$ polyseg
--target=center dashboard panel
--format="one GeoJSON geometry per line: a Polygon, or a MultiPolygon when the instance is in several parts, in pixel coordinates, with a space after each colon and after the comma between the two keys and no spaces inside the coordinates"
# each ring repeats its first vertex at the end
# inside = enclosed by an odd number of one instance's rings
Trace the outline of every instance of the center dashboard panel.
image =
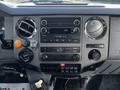
{"type": "Polygon", "coordinates": [[[95,16],[77,15],[47,15],[43,16],[15,16],[13,17],[14,27],[14,39],[15,43],[14,48],[14,54],[16,58],[19,62],[28,63],[32,65],[34,65],[40,68],[42,72],[46,73],[61,74],[78,74],[80,73],[82,68],[95,63],[103,61],[108,58],[108,51],[109,31],[109,16],[101,16],[93,15],[95,16]]]}

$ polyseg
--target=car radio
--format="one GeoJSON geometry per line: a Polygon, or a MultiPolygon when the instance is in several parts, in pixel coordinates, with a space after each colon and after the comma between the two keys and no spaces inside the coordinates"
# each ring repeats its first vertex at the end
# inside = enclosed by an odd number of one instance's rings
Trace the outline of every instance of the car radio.
{"type": "Polygon", "coordinates": [[[45,17],[41,18],[41,27],[40,31],[41,37],[41,43],[80,43],[80,34],[81,18],[79,17],[45,17]]]}

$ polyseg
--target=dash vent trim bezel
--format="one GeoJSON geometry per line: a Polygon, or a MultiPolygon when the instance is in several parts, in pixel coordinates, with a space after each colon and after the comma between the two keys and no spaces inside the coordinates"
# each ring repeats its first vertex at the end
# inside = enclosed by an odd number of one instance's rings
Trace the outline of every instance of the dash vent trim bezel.
{"type": "Polygon", "coordinates": [[[36,34],[37,30],[36,24],[35,21],[31,18],[30,17],[24,17],[18,20],[16,24],[16,26],[15,26],[16,32],[17,34],[20,38],[32,38],[36,34]],[[24,26],[22,27],[22,23],[24,26]],[[31,29],[31,31],[29,30],[28,29],[31,29]],[[25,26],[25,25],[28,25],[28,26],[25,26]],[[23,32],[24,34],[22,35],[23,32]],[[27,29],[27,28],[29,28],[27,29]],[[20,32],[20,31],[22,31],[20,32]],[[27,34],[29,34],[27,35],[27,34]]]}

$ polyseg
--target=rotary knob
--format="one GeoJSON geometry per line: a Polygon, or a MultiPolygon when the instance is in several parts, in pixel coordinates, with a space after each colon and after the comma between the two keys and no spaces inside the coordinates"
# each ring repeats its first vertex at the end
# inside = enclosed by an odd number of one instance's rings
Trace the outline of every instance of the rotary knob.
{"type": "Polygon", "coordinates": [[[80,25],[80,20],[79,19],[75,19],[73,23],[73,24],[77,26],[78,25],[80,25]]]}
{"type": "Polygon", "coordinates": [[[44,60],[48,59],[48,55],[44,54],[41,56],[41,60],[46,61],[44,60]]]}
{"type": "Polygon", "coordinates": [[[99,60],[101,58],[101,54],[100,51],[99,51],[95,49],[94,49],[90,51],[88,55],[88,58],[91,60],[99,60]]]}
{"type": "Polygon", "coordinates": [[[26,62],[24,63],[31,62],[33,60],[34,56],[33,51],[32,50],[28,48],[24,48],[24,49],[20,51],[19,56],[19,60],[22,62],[26,62]]]}
{"type": "Polygon", "coordinates": [[[47,25],[47,20],[42,20],[41,23],[44,27],[45,26],[47,25]]]}
{"type": "Polygon", "coordinates": [[[47,28],[43,27],[41,29],[41,33],[43,34],[47,34],[48,31],[47,28]]]}
{"type": "Polygon", "coordinates": [[[80,28],[79,27],[75,27],[72,31],[71,33],[76,33],[80,32],[80,28]]]}
{"type": "Polygon", "coordinates": [[[91,38],[95,38],[95,39],[99,37],[103,34],[104,30],[104,26],[102,22],[99,20],[95,19],[93,20],[88,20],[85,25],[85,31],[86,35],[87,35],[91,38]]]}

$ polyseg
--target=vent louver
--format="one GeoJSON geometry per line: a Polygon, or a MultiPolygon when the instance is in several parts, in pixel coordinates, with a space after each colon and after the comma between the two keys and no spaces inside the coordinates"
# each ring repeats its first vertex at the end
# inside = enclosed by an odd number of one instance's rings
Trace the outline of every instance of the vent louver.
{"type": "Polygon", "coordinates": [[[16,27],[17,34],[21,37],[32,37],[33,35],[36,31],[36,26],[35,22],[30,18],[27,17],[20,19],[17,24],[16,27]]]}

